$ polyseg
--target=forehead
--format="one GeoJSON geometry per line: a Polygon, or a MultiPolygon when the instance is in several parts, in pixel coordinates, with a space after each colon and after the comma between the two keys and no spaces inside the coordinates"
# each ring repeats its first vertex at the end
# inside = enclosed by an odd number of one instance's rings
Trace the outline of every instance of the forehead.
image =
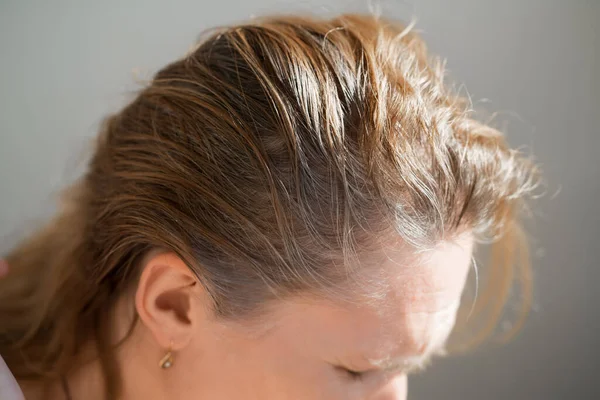
{"type": "Polygon", "coordinates": [[[472,249],[472,241],[469,235],[463,235],[455,240],[443,242],[433,249],[416,254],[407,253],[406,249],[389,247],[367,261],[357,280],[367,282],[382,280],[384,285],[367,284],[357,291],[352,302],[337,303],[314,299],[296,299],[286,302],[277,312],[280,316],[276,331],[281,340],[289,340],[286,335],[297,338],[299,331],[303,332],[302,341],[306,351],[313,351],[345,357],[349,360],[354,360],[357,364],[367,362],[371,363],[384,362],[391,357],[419,357],[443,345],[452,327],[470,264],[472,249]],[[378,291],[374,297],[370,290],[378,291]]]}

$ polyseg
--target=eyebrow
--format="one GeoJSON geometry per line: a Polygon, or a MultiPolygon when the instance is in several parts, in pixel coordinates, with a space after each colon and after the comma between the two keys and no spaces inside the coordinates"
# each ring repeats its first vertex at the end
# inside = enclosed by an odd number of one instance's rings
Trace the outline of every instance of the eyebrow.
{"type": "Polygon", "coordinates": [[[446,354],[445,350],[445,346],[441,346],[423,355],[408,357],[401,357],[389,358],[381,360],[375,360],[369,359],[370,364],[382,371],[390,373],[391,372],[396,372],[401,371],[407,373],[422,370],[427,367],[435,356],[442,356],[446,354]]]}
{"type": "Polygon", "coordinates": [[[417,370],[421,370],[430,363],[432,357],[429,354],[424,356],[406,357],[396,358],[392,360],[370,362],[378,369],[384,372],[390,373],[399,371],[406,372],[411,372],[417,370]]]}

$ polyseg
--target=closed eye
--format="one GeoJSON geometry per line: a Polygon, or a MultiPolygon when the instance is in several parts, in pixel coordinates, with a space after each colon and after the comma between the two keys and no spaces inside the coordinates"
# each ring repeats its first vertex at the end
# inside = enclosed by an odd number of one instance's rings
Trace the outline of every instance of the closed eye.
{"type": "Polygon", "coordinates": [[[347,377],[353,380],[360,380],[370,371],[359,371],[353,370],[349,368],[341,366],[336,366],[335,368],[347,377]]]}

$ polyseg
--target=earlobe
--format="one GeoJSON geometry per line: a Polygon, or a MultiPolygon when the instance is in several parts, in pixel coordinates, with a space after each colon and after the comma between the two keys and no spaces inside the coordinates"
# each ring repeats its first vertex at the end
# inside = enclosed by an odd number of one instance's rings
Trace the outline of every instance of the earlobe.
{"type": "Polygon", "coordinates": [[[200,297],[195,294],[199,287],[196,277],[183,261],[175,253],[168,253],[150,254],[144,262],[135,298],[136,310],[143,323],[149,330],[159,346],[164,349],[179,350],[186,346],[191,339],[198,316],[198,303],[200,297]]]}

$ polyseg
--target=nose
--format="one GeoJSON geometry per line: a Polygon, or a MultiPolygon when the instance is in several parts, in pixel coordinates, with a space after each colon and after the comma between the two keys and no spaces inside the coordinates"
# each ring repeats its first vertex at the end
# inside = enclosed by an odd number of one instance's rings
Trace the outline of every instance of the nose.
{"type": "Polygon", "coordinates": [[[378,390],[370,400],[406,400],[407,396],[408,383],[406,375],[398,375],[389,380],[387,383],[378,390]]]}

